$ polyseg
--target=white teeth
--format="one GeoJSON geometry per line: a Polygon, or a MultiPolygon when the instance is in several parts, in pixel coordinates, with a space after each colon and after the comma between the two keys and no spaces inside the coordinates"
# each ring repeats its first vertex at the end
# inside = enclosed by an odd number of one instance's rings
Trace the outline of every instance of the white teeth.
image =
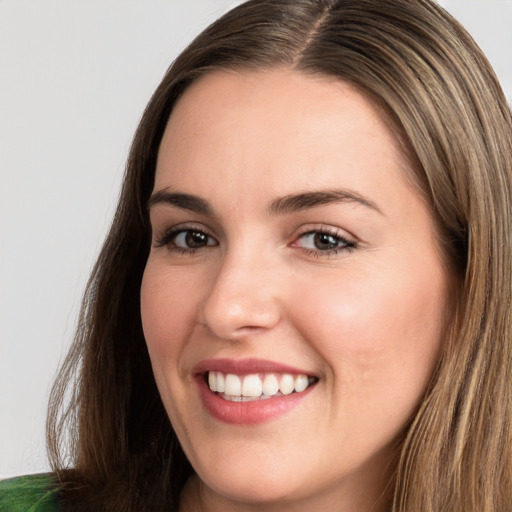
{"type": "Polygon", "coordinates": [[[244,377],[242,388],[242,395],[252,397],[257,397],[261,396],[262,392],[262,384],[261,380],[258,375],[248,375],[244,377]]]}
{"type": "MultiPolygon", "coordinates": [[[[225,390],[225,377],[223,373],[219,372],[214,372],[217,374],[216,377],[216,391],[222,394],[225,390]]],[[[209,373],[214,373],[212,372],[211,372],[209,373]]]]}
{"type": "Polygon", "coordinates": [[[270,374],[265,376],[263,383],[262,389],[264,396],[272,396],[276,395],[279,390],[279,383],[275,375],[270,374]]]}
{"type": "Polygon", "coordinates": [[[215,392],[220,392],[220,393],[224,392],[225,388],[225,377],[223,373],[219,372],[214,372],[212,371],[208,373],[208,383],[211,390],[215,392]]]}
{"type": "Polygon", "coordinates": [[[281,378],[279,384],[279,388],[282,394],[286,395],[292,393],[294,390],[295,386],[295,382],[293,376],[289,374],[284,374],[281,378]]]}
{"type": "Polygon", "coordinates": [[[294,387],[296,392],[301,392],[308,388],[309,382],[309,378],[305,375],[298,375],[295,379],[294,387]]]}
{"type": "Polygon", "coordinates": [[[217,386],[217,372],[212,372],[211,370],[208,375],[208,384],[211,390],[215,392],[218,391],[217,386]]]}
{"type": "Polygon", "coordinates": [[[240,378],[236,375],[232,374],[227,374],[225,378],[225,387],[224,392],[229,395],[233,395],[237,396],[241,395],[241,382],[240,378]]]}
{"type": "Polygon", "coordinates": [[[211,391],[222,394],[227,400],[262,399],[290,394],[294,392],[300,393],[306,390],[315,380],[303,374],[293,376],[292,374],[267,374],[263,376],[256,374],[251,374],[241,377],[234,374],[226,374],[216,371],[210,371],[208,374],[208,385],[211,391]]]}

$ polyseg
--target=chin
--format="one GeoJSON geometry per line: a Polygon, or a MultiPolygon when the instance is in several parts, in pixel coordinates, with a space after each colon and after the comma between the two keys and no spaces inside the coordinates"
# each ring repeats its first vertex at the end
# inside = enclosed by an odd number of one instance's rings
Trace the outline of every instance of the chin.
{"type": "MultiPolygon", "coordinates": [[[[215,493],[229,500],[236,502],[257,505],[285,503],[292,499],[296,499],[300,491],[304,490],[304,483],[300,483],[301,478],[297,470],[293,471],[289,468],[280,468],[275,464],[258,464],[254,462],[241,469],[239,464],[235,467],[216,468],[213,472],[210,468],[198,472],[199,477],[205,485],[215,493]]],[[[306,482],[306,474],[303,478],[306,482]]]]}

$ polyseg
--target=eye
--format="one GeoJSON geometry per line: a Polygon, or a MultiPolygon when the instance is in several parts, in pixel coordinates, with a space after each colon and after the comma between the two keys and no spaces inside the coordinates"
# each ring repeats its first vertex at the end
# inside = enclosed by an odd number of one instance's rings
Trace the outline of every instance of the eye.
{"type": "Polygon", "coordinates": [[[187,249],[193,249],[198,248],[205,247],[209,245],[216,245],[215,241],[210,236],[203,232],[196,230],[184,230],[186,231],[181,231],[175,234],[172,241],[176,247],[187,249]]]}
{"type": "Polygon", "coordinates": [[[355,248],[356,244],[348,240],[344,237],[338,234],[332,233],[328,231],[311,231],[301,235],[294,244],[310,253],[318,255],[334,255],[343,250],[347,251],[355,248]]]}
{"type": "Polygon", "coordinates": [[[163,236],[156,241],[155,245],[158,247],[167,246],[171,251],[190,252],[210,246],[216,246],[217,242],[215,239],[203,231],[196,229],[182,229],[170,229],[165,232],[163,236]]]}

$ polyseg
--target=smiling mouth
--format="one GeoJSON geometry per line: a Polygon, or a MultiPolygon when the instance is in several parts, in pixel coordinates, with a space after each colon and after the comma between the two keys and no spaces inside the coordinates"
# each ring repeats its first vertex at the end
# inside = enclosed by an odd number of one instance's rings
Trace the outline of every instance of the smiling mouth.
{"type": "Polygon", "coordinates": [[[280,373],[259,373],[243,375],[239,375],[217,371],[209,371],[205,373],[205,381],[211,391],[227,401],[242,402],[263,400],[303,392],[318,381],[318,378],[302,374],[280,373]]]}

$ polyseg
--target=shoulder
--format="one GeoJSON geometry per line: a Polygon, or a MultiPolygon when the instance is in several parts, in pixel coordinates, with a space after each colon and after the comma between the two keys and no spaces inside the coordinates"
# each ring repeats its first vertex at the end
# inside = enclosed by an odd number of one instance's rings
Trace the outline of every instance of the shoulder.
{"type": "Polygon", "coordinates": [[[52,488],[52,476],[48,474],[38,474],[18,477],[0,481],[0,512],[58,512],[59,510],[55,497],[55,492],[52,488]]]}

